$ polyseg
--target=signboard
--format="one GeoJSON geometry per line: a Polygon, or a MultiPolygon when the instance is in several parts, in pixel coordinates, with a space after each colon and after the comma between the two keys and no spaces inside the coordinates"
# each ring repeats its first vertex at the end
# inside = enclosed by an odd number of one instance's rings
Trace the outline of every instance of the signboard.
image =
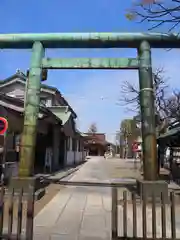
{"type": "Polygon", "coordinates": [[[4,135],[8,128],[8,122],[5,118],[1,117],[0,118],[0,135],[4,135]]]}

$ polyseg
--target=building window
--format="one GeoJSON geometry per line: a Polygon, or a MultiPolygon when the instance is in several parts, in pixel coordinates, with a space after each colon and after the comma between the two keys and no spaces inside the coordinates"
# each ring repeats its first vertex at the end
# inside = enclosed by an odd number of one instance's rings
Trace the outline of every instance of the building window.
{"type": "Polygon", "coordinates": [[[51,103],[52,103],[51,99],[48,99],[44,97],[41,97],[40,100],[40,105],[47,107],[51,107],[51,103]]]}
{"type": "Polygon", "coordinates": [[[52,102],[51,99],[46,99],[46,107],[51,107],[52,103],[51,105],[52,102]]]}
{"type": "Polygon", "coordinates": [[[40,98],[40,105],[42,106],[46,106],[47,99],[43,98],[40,98]]]}

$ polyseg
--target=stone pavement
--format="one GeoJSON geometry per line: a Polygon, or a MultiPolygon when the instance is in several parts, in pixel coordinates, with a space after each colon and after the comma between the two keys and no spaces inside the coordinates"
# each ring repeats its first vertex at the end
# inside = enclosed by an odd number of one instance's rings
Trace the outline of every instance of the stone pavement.
{"type": "MultiPolygon", "coordinates": [[[[110,226],[111,204],[111,198],[110,189],[95,187],[77,187],[69,186],[57,193],[53,200],[36,216],[34,220],[34,239],[55,239],[76,239],[80,240],[87,239],[110,239],[110,226]]],[[[77,171],[71,179],[71,181],[108,181],[108,177],[106,174],[105,170],[101,164],[104,158],[92,158],[77,171]]]]}
{"type": "MultiPolygon", "coordinates": [[[[34,240],[43,239],[50,239],[54,240],[59,239],[66,240],[70,239],[81,240],[103,240],[111,240],[111,190],[107,188],[93,187],[79,187],[69,186],[56,193],[57,194],[41,211],[34,219],[34,240]]],[[[119,168],[119,172],[123,172],[125,168],[126,177],[132,177],[133,173],[132,161],[125,163],[124,160],[115,160],[111,159],[105,160],[100,157],[92,158],[77,171],[70,180],[73,181],[88,181],[109,182],[114,175],[113,172],[115,166],[119,168]],[[129,169],[129,173],[127,173],[127,168],[129,169]]],[[[137,214],[138,224],[137,233],[140,238],[142,235],[142,218],[141,205],[137,204],[137,214]]],[[[132,225],[133,221],[132,210],[132,204],[128,204],[128,235],[132,237],[132,225]]],[[[148,235],[151,236],[152,230],[152,222],[151,207],[147,206],[147,223],[148,235]]],[[[161,211],[160,207],[156,207],[157,215],[157,235],[161,236],[161,211]]],[[[122,235],[122,218],[123,210],[121,205],[118,208],[119,218],[118,216],[119,224],[119,235],[122,235]]],[[[170,228],[170,215],[169,206],[167,206],[167,236],[170,236],[171,231],[170,228]]],[[[180,217],[178,217],[176,221],[177,227],[177,237],[180,237],[180,217]]],[[[176,209],[177,216],[180,216],[180,208],[179,205],[176,209]]],[[[118,193],[122,196],[122,190],[118,193]]],[[[124,177],[122,173],[122,178],[124,177]]]]}

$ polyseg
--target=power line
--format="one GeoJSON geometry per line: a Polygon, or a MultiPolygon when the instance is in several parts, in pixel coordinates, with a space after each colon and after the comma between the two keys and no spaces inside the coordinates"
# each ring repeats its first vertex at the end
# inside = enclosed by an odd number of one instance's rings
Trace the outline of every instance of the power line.
{"type": "Polygon", "coordinates": [[[81,96],[73,94],[63,94],[61,95],[65,98],[72,97],[78,99],[86,99],[90,97],[94,99],[105,100],[113,100],[115,98],[116,100],[116,97],[112,96],[102,96],[104,95],[100,96],[92,96],[94,95],[90,96],[81,96]]]}

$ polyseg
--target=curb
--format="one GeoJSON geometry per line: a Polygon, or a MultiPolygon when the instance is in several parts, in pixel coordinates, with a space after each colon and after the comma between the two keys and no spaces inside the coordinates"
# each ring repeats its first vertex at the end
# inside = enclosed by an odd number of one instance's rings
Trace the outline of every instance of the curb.
{"type": "MultiPolygon", "coordinates": [[[[64,179],[63,178],[67,177],[73,173],[79,170],[85,162],[82,162],[81,164],[76,167],[72,169],[72,168],[66,171],[59,179],[60,180],[64,179]]],[[[54,178],[56,179],[57,178],[53,176],[49,176],[49,177],[46,178],[50,180],[54,178]]]]}
{"type": "MultiPolygon", "coordinates": [[[[59,181],[62,180],[62,179],[67,177],[80,169],[84,163],[83,163],[78,166],[72,169],[66,170],[68,171],[64,173],[63,176],[62,175],[59,179],[59,181]]],[[[45,187],[43,187],[39,189],[35,192],[35,201],[39,200],[46,194],[45,187]]],[[[51,177],[46,178],[50,180],[51,180],[51,177]]],[[[47,184],[49,185],[52,183],[47,184]]],[[[53,176],[52,179],[53,181],[53,176]]]]}
{"type": "Polygon", "coordinates": [[[59,180],[61,180],[66,177],[67,177],[73,173],[79,170],[82,166],[81,165],[73,169],[68,170],[64,175],[65,176],[60,177],[59,180]]]}

